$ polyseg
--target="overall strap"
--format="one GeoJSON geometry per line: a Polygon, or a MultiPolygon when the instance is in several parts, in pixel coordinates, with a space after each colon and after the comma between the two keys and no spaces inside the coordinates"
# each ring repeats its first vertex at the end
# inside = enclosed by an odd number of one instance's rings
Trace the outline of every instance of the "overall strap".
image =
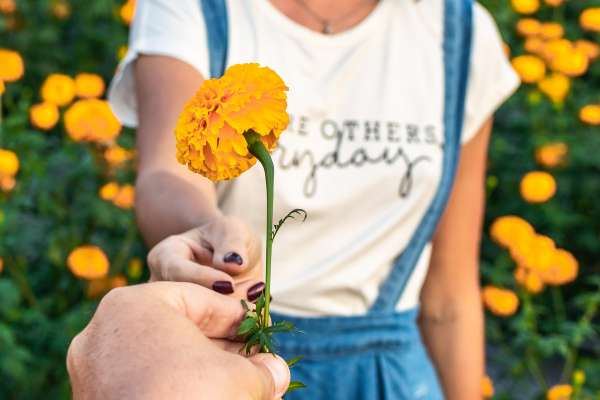
{"type": "Polygon", "coordinates": [[[445,137],[443,151],[442,177],[435,196],[426,213],[404,251],[400,254],[394,263],[390,274],[380,288],[379,295],[369,312],[373,313],[393,311],[402,294],[409,279],[418,262],[423,250],[431,238],[447,203],[454,179],[461,145],[460,140],[463,122],[464,106],[470,61],[472,25],[472,0],[444,0],[444,37],[443,41],[444,81],[444,111],[443,120],[445,137]]]}
{"type": "Polygon", "coordinates": [[[226,0],[200,0],[201,9],[204,17],[206,28],[209,54],[210,72],[211,78],[218,78],[222,76],[225,70],[227,60],[228,46],[228,37],[229,33],[226,0]]]}

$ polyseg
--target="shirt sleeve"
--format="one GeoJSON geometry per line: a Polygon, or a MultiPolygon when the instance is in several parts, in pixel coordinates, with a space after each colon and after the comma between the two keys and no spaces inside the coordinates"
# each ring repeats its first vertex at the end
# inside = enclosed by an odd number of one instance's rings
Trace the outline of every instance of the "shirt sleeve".
{"type": "Polygon", "coordinates": [[[201,73],[204,78],[208,76],[209,65],[205,23],[197,0],[138,0],[135,15],[131,27],[127,54],[119,65],[110,86],[108,97],[113,110],[116,115],[125,126],[136,127],[138,122],[135,83],[133,72],[133,63],[140,54],[169,56],[187,63],[201,73]]]}
{"type": "Polygon", "coordinates": [[[520,81],[518,76],[513,69],[504,51],[502,38],[492,17],[485,8],[476,3],[474,9],[474,32],[472,54],[469,79],[465,109],[465,117],[461,140],[463,144],[473,138],[483,124],[515,91],[519,87],[520,81]]]}

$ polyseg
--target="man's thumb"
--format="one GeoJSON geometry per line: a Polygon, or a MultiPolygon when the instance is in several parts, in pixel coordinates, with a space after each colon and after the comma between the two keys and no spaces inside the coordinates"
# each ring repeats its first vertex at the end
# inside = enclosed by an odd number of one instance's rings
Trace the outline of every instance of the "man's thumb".
{"type": "Polygon", "coordinates": [[[280,399],[286,392],[290,382],[290,370],[286,363],[281,357],[271,354],[266,354],[258,354],[250,358],[250,359],[259,369],[262,382],[262,396],[261,400],[269,400],[280,399]]]}

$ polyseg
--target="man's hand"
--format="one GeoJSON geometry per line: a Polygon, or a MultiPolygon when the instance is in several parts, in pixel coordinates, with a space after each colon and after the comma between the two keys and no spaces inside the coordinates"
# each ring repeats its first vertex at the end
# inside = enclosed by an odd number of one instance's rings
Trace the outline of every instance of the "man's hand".
{"type": "Polygon", "coordinates": [[[198,285],[184,283],[158,282],[112,290],[101,302],[91,322],[72,342],[68,352],[67,365],[75,399],[209,399],[213,400],[226,399],[268,400],[279,399],[285,393],[290,380],[289,369],[281,358],[268,354],[261,354],[246,358],[239,354],[241,344],[231,341],[245,312],[238,300],[219,295],[198,285]]]}
{"type": "Polygon", "coordinates": [[[195,283],[224,294],[234,294],[235,298],[255,301],[263,291],[260,240],[245,223],[234,217],[219,216],[212,219],[209,223],[181,234],[171,236],[156,245],[148,254],[148,263],[151,273],[151,281],[174,281],[195,283]]]}

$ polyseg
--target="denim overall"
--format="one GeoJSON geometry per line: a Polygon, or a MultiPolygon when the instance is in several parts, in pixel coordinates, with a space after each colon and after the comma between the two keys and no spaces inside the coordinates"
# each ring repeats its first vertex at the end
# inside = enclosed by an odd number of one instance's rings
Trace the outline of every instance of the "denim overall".
{"type": "MultiPolygon", "coordinates": [[[[277,336],[277,350],[286,360],[303,354],[303,358],[292,370],[292,380],[302,381],[308,387],[288,394],[285,399],[332,400],[392,400],[443,399],[442,391],[435,371],[421,339],[417,323],[418,309],[396,313],[395,308],[425,246],[429,242],[447,202],[454,178],[459,154],[471,45],[472,17],[472,0],[444,0],[444,117],[443,173],[436,194],[408,245],[396,259],[390,274],[380,288],[378,298],[365,315],[346,317],[319,317],[307,318],[272,314],[273,320],[285,320],[293,323],[301,333],[277,336]]],[[[225,0],[200,0],[207,29],[211,76],[222,76],[226,65],[228,42],[228,24],[225,0]]]]}

